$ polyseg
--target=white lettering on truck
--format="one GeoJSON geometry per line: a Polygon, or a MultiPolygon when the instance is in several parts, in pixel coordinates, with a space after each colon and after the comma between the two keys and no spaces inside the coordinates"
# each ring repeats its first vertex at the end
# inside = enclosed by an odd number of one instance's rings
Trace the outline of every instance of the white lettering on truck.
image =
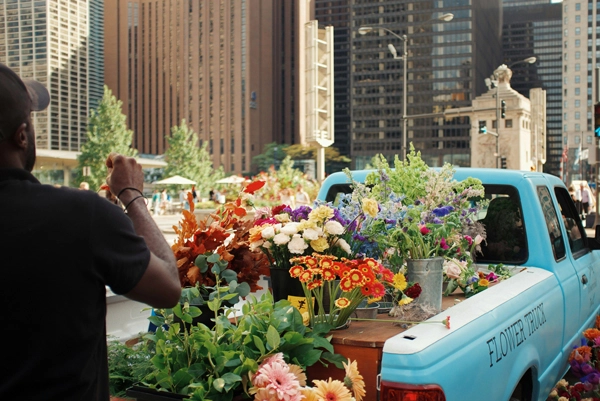
{"type": "Polygon", "coordinates": [[[529,337],[543,325],[546,321],[545,315],[543,309],[543,302],[527,312],[522,318],[515,321],[497,335],[486,341],[488,347],[490,362],[490,367],[499,362],[511,352],[519,346],[529,337]]]}

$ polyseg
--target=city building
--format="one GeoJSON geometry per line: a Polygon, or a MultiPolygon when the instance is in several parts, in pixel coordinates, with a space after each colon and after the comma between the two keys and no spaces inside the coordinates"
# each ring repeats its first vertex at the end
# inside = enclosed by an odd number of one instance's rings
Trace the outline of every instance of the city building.
{"type": "MultiPolygon", "coordinates": [[[[375,154],[382,154],[390,160],[397,154],[402,160],[407,145],[413,144],[430,166],[440,166],[446,162],[461,166],[470,166],[470,135],[472,123],[467,116],[445,118],[443,113],[446,109],[470,106],[473,99],[485,90],[484,80],[501,62],[501,0],[413,1],[354,0],[350,8],[351,21],[351,72],[350,76],[351,98],[351,157],[355,168],[364,168],[375,154]],[[404,45],[408,55],[403,59],[404,45]],[[390,45],[394,47],[395,54],[390,51],[390,45]]],[[[316,9],[317,16],[323,12],[316,9]]]]}
{"type": "Polygon", "coordinates": [[[558,176],[560,172],[560,166],[563,149],[563,130],[562,61],[563,52],[562,43],[562,4],[551,4],[549,0],[514,0],[510,1],[504,0],[503,49],[504,63],[511,66],[513,73],[511,84],[512,88],[527,97],[532,88],[543,88],[546,92],[546,152],[547,158],[543,164],[543,171],[558,176]],[[520,61],[533,56],[538,60],[532,65],[520,61]]]}
{"type": "Polygon", "coordinates": [[[105,49],[106,83],[123,103],[123,111],[134,134],[134,145],[141,153],[159,155],[165,152],[170,129],[185,120],[199,136],[201,144],[206,144],[216,166],[222,166],[226,172],[241,173],[251,171],[252,157],[263,152],[265,145],[273,142],[290,144],[303,142],[304,107],[301,98],[303,83],[299,75],[304,62],[300,52],[304,47],[303,23],[309,22],[312,11],[310,2],[276,2],[265,0],[213,0],[186,2],[174,0],[104,0],[105,12],[112,17],[105,19],[105,49]]]}
{"type": "Polygon", "coordinates": [[[597,141],[593,132],[593,105],[598,99],[597,88],[599,83],[594,73],[598,67],[600,45],[597,31],[600,19],[600,3],[596,0],[565,0],[561,3],[562,11],[562,43],[563,59],[562,67],[563,75],[562,94],[563,146],[567,148],[567,163],[564,169],[565,174],[563,178],[567,184],[574,180],[581,180],[596,181],[597,169],[595,170],[597,141]],[[588,158],[581,158],[587,154],[588,158]]]}
{"type": "Polygon", "coordinates": [[[89,86],[90,75],[98,73],[92,69],[89,62],[90,38],[90,16],[87,2],[59,1],[0,0],[0,60],[24,78],[32,78],[38,80],[48,88],[51,98],[51,103],[47,110],[35,114],[35,120],[37,148],[52,159],[52,151],[61,151],[74,152],[79,150],[85,139],[89,103],[95,100],[90,98],[89,86]]]}

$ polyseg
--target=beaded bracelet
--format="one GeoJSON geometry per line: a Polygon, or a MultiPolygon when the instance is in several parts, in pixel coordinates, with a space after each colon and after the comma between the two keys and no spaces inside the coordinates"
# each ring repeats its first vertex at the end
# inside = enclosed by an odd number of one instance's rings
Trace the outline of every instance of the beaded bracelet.
{"type": "Polygon", "coordinates": [[[117,198],[120,198],[121,195],[124,191],[129,190],[137,191],[140,195],[141,196],[143,196],[143,194],[139,189],[132,187],[125,187],[118,193],[117,198]]]}
{"type": "Polygon", "coordinates": [[[127,212],[128,207],[136,200],[140,198],[146,198],[143,195],[139,195],[135,197],[125,206],[124,211],[127,212]]]}

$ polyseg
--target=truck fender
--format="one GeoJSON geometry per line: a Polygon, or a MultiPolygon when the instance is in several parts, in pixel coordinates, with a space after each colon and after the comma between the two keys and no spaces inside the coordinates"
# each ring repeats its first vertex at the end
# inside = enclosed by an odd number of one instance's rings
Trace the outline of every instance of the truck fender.
{"type": "Polygon", "coordinates": [[[510,401],[513,394],[523,378],[527,380],[527,374],[530,377],[533,388],[531,398],[517,399],[520,401],[530,401],[536,399],[534,396],[535,390],[539,391],[538,375],[539,367],[539,357],[538,350],[532,345],[534,344],[528,345],[526,348],[521,350],[518,354],[506,382],[507,382],[505,393],[501,399],[508,400],[510,401]]]}

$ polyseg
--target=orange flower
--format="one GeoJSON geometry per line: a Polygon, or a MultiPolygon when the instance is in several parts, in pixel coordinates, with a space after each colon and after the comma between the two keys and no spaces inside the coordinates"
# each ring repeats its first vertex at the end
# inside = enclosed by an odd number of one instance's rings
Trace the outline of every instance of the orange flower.
{"type": "Polygon", "coordinates": [[[335,305],[341,309],[348,307],[350,305],[350,301],[346,298],[345,297],[341,297],[337,299],[336,298],[335,305]]]}
{"type": "Polygon", "coordinates": [[[366,394],[364,381],[363,377],[359,372],[357,366],[357,360],[352,362],[349,358],[347,365],[344,361],[342,363],[345,369],[345,375],[344,382],[345,386],[351,390],[354,395],[355,401],[361,401],[366,394]]]}
{"type": "Polygon", "coordinates": [[[344,292],[348,292],[352,291],[355,287],[349,277],[342,277],[340,281],[340,289],[344,292]]]}
{"type": "Polygon", "coordinates": [[[599,337],[600,335],[600,330],[599,330],[595,328],[591,328],[586,330],[583,332],[584,337],[589,340],[592,341],[599,337]]]}
{"type": "Polygon", "coordinates": [[[331,281],[336,279],[337,276],[336,275],[335,271],[331,268],[323,268],[321,272],[322,278],[327,281],[331,281]]]}
{"type": "Polygon", "coordinates": [[[364,282],[364,275],[357,269],[353,269],[350,273],[349,278],[354,286],[358,286],[363,284],[364,282]]]}
{"type": "Polygon", "coordinates": [[[446,316],[448,317],[441,322],[446,325],[447,329],[450,329],[450,316],[446,316]]]}
{"type": "Polygon", "coordinates": [[[310,290],[312,290],[322,286],[323,284],[323,280],[320,279],[316,279],[312,281],[307,283],[307,288],[310,290]]]}
{"type": "Polygon", "coordinates": [[[304,271],[304,269],[302,266],[298,265],[295,265],[291,267],[289,271],[291,277],[296,278],[300,276],[304,271]]]}
{"type": "Polygon", "coordinates": [[[303,273],[299,276],[299,280],[304,283],[307,283],[311,281],[313,276],[310,270],[306,270],[302,272],[303,273]]]}
{"type": "Polygon", "coordinates": [[[591,357],[591,348],[588,346],[581,346],[572,351],[569,357],[569,361],[575,360],[576,361],[581,363],[582,362],[586,362],[590,361],[591,357]]]}
{"type": "Polygon", "coordinates": [[[479,280],[478,285],[481,286],[485,287],[489,286],[489,280],[485,279],[483,279],[483,278],[479,280]]]}
{"type": "Polygon", "coordinates": [[[352,401],[352,395],[349,390],[345,387],[343,383],[338,380],[333,380],[329,377],[328,381],[316,380],[312,380],[316,387],[315,391],[317,399],[325,401],[352,401]]]}

